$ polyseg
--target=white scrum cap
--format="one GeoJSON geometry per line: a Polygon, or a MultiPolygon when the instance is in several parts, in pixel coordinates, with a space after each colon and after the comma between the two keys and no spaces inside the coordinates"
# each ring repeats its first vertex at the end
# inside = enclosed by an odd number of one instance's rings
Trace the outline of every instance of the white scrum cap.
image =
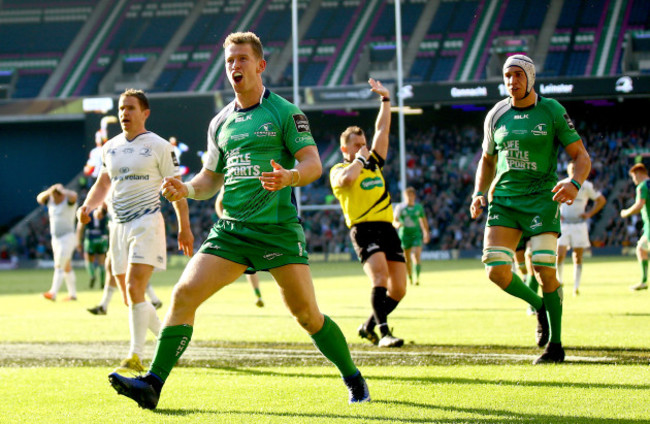
{"type": "Polygon", "coordinates": [[[525,73],[527,78],[527,82],[526,95],[531,91],[534,85],[536,76],[535,67],[533,60],[524,55],[519,54],[508,57],[503,66],[503,72],[505,73],[506,69],[510,67],[515,66],[520,67],[525,73]]]}

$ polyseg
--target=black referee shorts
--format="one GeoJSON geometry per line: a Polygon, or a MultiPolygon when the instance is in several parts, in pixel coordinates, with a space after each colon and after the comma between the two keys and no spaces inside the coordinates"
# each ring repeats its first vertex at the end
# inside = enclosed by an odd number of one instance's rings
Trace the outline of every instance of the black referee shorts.
{"type": "Polygon", "coordinates": [[[354,225],[350,230],[350,235],[356,254],[361,262],[365,263],[372,254],[383,251],[388,261],[405,262],[404,254],[399,237],[396,230],[391,223],[385,222],[364,222],[354,225]]]}

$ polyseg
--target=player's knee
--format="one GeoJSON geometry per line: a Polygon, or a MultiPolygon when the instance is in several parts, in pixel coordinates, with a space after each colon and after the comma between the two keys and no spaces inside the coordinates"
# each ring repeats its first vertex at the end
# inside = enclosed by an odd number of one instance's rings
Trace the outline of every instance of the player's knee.
{"type": "Polygon", "coordinates": [[[512,280],[512,269],[511,265],[500,266],[498,265],[496,266],[488,266],[487,269],[488,278],[497,285],[502,288],[506,287],[512,280]]]}
{"type": "Polygon", "coordinates": [[[536,270],[543,267],[556,268],[557,252],[557,238],[554,234],[546,233],[531,237],[532,263],[536,270]]]}

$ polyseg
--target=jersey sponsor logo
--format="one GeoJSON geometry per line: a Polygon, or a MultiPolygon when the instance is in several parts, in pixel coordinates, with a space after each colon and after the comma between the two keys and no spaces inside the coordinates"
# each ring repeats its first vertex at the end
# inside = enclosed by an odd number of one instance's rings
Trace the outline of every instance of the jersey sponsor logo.
{"type": "Polygon", "coordinates": [[[294,141],[296,144],[301,144],[310,142],[313,139],[309,136],[305,135],[297,137],[296,138],[294,141]]]}
{"type": "Polygon", "coordinates": [[[494,214],[492,215],[488,215],[487,221],[488,219],[488,221],[499,220],[499,216],[498,214],[494,214]]]}
{"type": "Polygon", "coordinates": [[[250,135],[247,133],[242,133],[244,134],[239,134],[231,135],[231,140],[235,141],[239,141],[247,138],[250,135]]]}
{"type": "Polygon", "coordinates": [[[146,157],[148,157],[152,155],[151,151],[153,150],[148,146],[144,146],[146,147],[141,148],[139,152],[139,155],[146,157]]]}
{"type": "Polygon", "coordinates": [[[541,123],[537,125],[536,125],[532,131],[530,132],[534,135],[538,136],[542,135],[544,136],[548,134],[546,129],[546,125],[545,123],[541,123]]]}
{"type": "Polygon", "coordinates": [[[513,130],[512,133],[518,135],[523,135],[528,133],[528,130],[523,130],[517,129],[519,130],[513,130]]]}
{"type": "Polygon", "coordinates": [[[376,177],[372,178],[367,178],[362,181],[360,185],[363,190],[370,190],[376,187],[383,187],[383,182],[380,177],[376,177]]]}
{"type": "Polygon", "coordinates": [[[117,153],[117,149],[113,148],[114,149],[110,149],[106,152],[110,155],[113,156],[117,153]]]}
{"type": "Polygon", "coordinates": [[[160,255],[159,254],[156,258],[158,262],[162,264],[164,260],[164,258],[160,255]]]}
{"type": "Polygon", "coordinates": [[[527,114],[522,114],[520,115],[515,115],[514,118],[516,120],[529,119],[529,115],[527,114]]]}
{"type": "Polygon", "coordinates": [[[534,217],[531,222],[530,229],[533,230],[543,225],[543,224],[539,215],[538,215],[534,217]]]}
{"type": "Polygon", "coordinates": [[[261,173],[260,165],[252,165],[251,153],[241,153],[241,148],[235,148],[229,154],[226,162],[227,164],[227,168],[226,177],[258,177],[261,173]]]}
{"type": "Polygon", "coordinates": [[[306,116],[302,114],[292,114],[294,122],[297,132],[301,133],[302,132],[310,132],[310,127],[309,122],[306,116]]]}
{"type": "Polygon", "coordinates": [[[172,151],[171,154],[172,162],[174,166],[179,166],[179,162],[177,157],[175,153],[175,152],[172,151]]]}
{"type": "Polygon", "coordinates": [[[371,252],[379,249],[380,247],[376,243],[373,243],[369,244],[366,250],[367,252],[371,252]]]}
{"type": "Polygon", "coordinates": [[[268,122],[269,123],[262,124],[254,133],[256,136],[261,137],[273,137],[277,136],[277,131],[274,130],[274,126],[272,123],[268,122]]]}
{"type": "Polygon", "coordinates": [[[116,178],[121,181],[147,181],[150,179],[150,175],[126,175],[124,176],[116,178]]]}
{"type": "Polygon", "coordinates": [[[122,153],[127,154],[132,154],[134,151],[134,149],[130,147],[129,147],[122,149],[122,153]]]}
{"type": "Polygon", "coordinates": [[[568,127],[573,130],[575,129],[575,127],[571,119],[567,113],[566,112],[563,116],[563,117],[567,123],[568,127]]]}
{"type": "Polygon", "coordinates": [[[126,167],[121,167],[119,170],[120,173],[124,174],[129,172],[130,170],[130,168],[126,167]]]}
{"type": "Polygon", "coordinates": [[[237,123],[239,123],[251,120],[252,119],[252,115],[246,115],[244,116],[240,116],[236,117],[234,122],[237,123]]]}

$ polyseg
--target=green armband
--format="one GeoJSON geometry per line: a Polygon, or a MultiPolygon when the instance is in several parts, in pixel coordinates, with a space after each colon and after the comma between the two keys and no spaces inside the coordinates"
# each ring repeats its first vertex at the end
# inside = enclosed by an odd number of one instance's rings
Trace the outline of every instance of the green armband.
{"type": "Polygon", "coordinates": [[[574,179],[570,179],[572,180],[570,181],[579,191],[581,187],[581,184],[574,179]]]}

